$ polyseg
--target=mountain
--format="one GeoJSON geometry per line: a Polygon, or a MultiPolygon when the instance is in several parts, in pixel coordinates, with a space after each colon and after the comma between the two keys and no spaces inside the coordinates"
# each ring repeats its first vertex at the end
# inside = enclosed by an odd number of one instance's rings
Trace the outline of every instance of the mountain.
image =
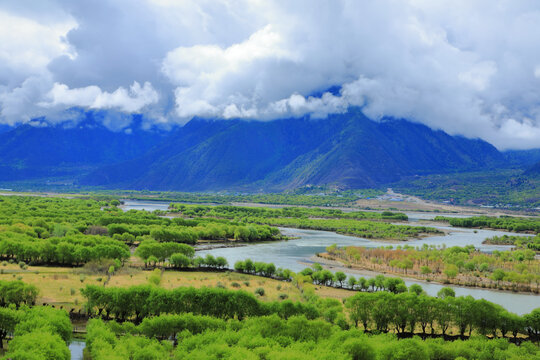
{"type": "Polygon", "coordinates": [[[540,177],[540,162],[538,162],[527,170],[524,174],[524,175],[532,177],[540,177]]]}
{"type": "Polygon", "coordinates": [[[130,130],[112,131],[90,116],[77,124],[69,123],[63,123],[52,126],[38,127],[30,125],[22,125],[16,128],[0,133],[0,181],[10,181],[44,177],[63,176],[71,174],[78,174],[95,168],[99,166],[129,159],[140,156],[162,141],[164,134],[159,132],[143,130],[140,126],[141,120],[140,116],[134,116],[130,130]]]}
{"type": "Polygon", "coordinates": [[[6,132],[13,129],[14,128],[8,125],[0,124],[0,133],[6,132]]]}
{"type": "Polygon", "coordinates": [[[454,136],[403,120],[388,119],[381,122],[374,122],[365,117],[359,109],[353,109],[344,114],[332,115],[323,120],[314,120],[306,118],[278,120],[265,122],[234,120],[218,121],[195,119],[173,133],[158,146],[141,156],[131,160],[102,167],[81,179],[81,184],[136,189],[199,191],[229,189],[251,189],[280,190],[310,184],[334,184],[349,188],[371,187],[398,180],[403,176],[423,174],[484,169],[500,165],[505,161],[504,156],[491,145],[483,141],[454,136]]]}
{"type": "Polygon", "coordinates": [[[521,150],[509,150],[502,152],[507,161],[508,165],[515,166],[517,168],[526,169],[530,167],[540,161],[540,147],[539,149],[521,150]]]}

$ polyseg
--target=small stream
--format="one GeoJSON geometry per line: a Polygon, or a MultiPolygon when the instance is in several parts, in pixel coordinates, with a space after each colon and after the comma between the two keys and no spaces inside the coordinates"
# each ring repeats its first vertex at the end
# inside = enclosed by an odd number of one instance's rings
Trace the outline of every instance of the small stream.
{"type": "Polygon", "coordinates": [[[83,351],[86,345],[85,341],[81,339],[76,339],[72,340],[69,346],[69,349],[71,353],[71,360],[82,360],[83,358],[83,351]]]}

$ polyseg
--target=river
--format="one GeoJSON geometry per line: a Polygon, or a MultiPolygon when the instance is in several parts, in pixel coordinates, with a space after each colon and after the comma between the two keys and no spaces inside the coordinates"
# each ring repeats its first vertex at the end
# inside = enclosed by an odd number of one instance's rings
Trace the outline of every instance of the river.
{"type": "Polygon", "coordinates": [[[71,353],[71,360],[82,360],[83,358],[83,351],[86,345],[85,341],[81,339],[73,339],[69,345],[69,349],[71,353]]]}
{"type": "MultiPolygon", "coordinates": [[[[388,246],[388,242],[380,242],[323,231],[281,228],[282,234],[299,238],[287,241],[260,243],[232,248],[221,248],[201,251],[197,253],[202,256],[206,254],[225,257],[231,266],[237,261],[249,258],[255,261],[272,262],[278,267],[287,268],[293,271],[301,271],[315,254],[324,252],[326,247],[333,244],[340,246],[347,246],[352,245],[370,247],[388,246]]],[[[437,228],[450,231],[446,236],[432,236],[417,240],[409,241],[405,243],[413,246],[420,246],[424,244],[433,245],[461,246],[473,245],[483,251],[490,252],[494,250],[510,250],[510,246],[497,246],[481,244],[486,238],[496,235],[511,234],[507,232],[490,230],[476,230],[443,226],[433,226],[437,228]]],[[[475,298],[482,298],[501,305],[510,311],[520,314],[528,313],[532,310],[540,306],[540,295],[522,294],[450,285],[459,297],[469,295],[475,298]]],[[[151,211],[156,210],[166,210],[169,203],[133,201],[125,201],[124,210],[134,209],[151,211]]],[[[434,296],[445,285],[409,280],[404,281],[409,286],[414,283],[421,285],[428,294],[434,296]]],[[[407,213],[411,221],[426,220],[442,214],[407,213]]],[[[358,276],[357,273],[349,271],[349,275],[358,276]]],[[[460,216],[456,214],[447,214],[454,216],[460,216]]]]}

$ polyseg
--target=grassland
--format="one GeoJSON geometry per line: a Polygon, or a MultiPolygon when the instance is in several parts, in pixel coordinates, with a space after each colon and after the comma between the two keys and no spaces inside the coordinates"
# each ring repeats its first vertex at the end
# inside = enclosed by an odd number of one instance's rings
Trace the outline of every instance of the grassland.
{"type": "MultiPolygon", "coordinates": [[[[34,285],[39,289],[38,304],[44,303],[77,311],[82,308],[85,300],[79,290],[87,285],[102,285],[107,278],[106,274],[85,274],[84,269],[78,268],[30,266],[25,270],[14,264],[8,264],[0,266],[0,280],[13,280],[20,279],[26,283],[34,285]]],[[[161,288],[170,289],[182,286],[192,286],[196,288],[224,286],[229,289],[239,289],[254,293],[257,288],[264,288],[264,295],[259,298],[265,301],[280,300],[284,293],[292,301],[302,301],[301,291],[291,283],[253,275],[232,272],[196,271],[183,271],[167,270],[162,273],[161,288]]],[[[118,273],[112,276],[106,286],[127,287],[135,285],[148,284],[151,271],[146,271],[136,268],[127,267],[118,273]]],[[[341,299],[351,296],[352,292],[348,290],[322,286],[313,287],[318,296],[341,299]]]]}

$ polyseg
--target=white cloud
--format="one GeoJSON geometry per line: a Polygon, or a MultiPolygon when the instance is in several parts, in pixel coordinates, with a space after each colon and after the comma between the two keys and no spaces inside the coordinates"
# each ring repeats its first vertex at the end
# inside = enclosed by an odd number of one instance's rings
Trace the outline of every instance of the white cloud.
{"type": "Polygon", "coordinates": [[[292,2],[233,0],[142,0],[135,5],[129,0],[99,0],[91,1],[47,0],[37,3],[27,0],[0,4],[0,123],[28,122],[35,116],[45,115],[52,121],[63,116],[61,110],[77,105],[89,109],[109,109],[126,113],[142,111],[157,123],[185,122],[195,115],[222,118],[252,118],[264,120],[310,114],[315,117],[344,112],[348,106],[362,106],[366,114],[376,120],[385,116],[404,117],[450,133],[483,138],[502,148],[514,147],[527,148],[540,147],[540,64],[540,49],[536,44],[540,34],[540,5],[533,1],[382,0],[375,2],[342,0],[328,1],[301,0],[292,2]],[[342,91],[313,96],[334,85],[340,86],[342,91]]]}
{"type": "Polygon", "coordinates": [[[59,105],[69,107],[85,107],[91,109],[116,109],[128,113],[139,112],[146,106],[157,103],[159,97],[158,94],[149,82],[145,82],[142,87],[136,80],[131,86],[129,91],[121,86],[112,93],[104,92],[97,86],[90,86],[82,88],[70,89],[67,85],[56,83],[46,97],[48,101],[42,102],[38,105],[45,107],[55,107],[59,105]]]}
{"type": "Polygon", "coordinates": [[[76,25],[72,19],[68,18],[61,22],[50,26],[45,25],[30,19],[15,15],[10,14],[0,10],[0,54],[0,66],[16,72],[22,72],[26,74],[33,73],[39,73],[44,70],[51,60],[59,56],[64,54],[72,58],[75,56],[73,50],[65,40],[66,33],[76,25]]]}

